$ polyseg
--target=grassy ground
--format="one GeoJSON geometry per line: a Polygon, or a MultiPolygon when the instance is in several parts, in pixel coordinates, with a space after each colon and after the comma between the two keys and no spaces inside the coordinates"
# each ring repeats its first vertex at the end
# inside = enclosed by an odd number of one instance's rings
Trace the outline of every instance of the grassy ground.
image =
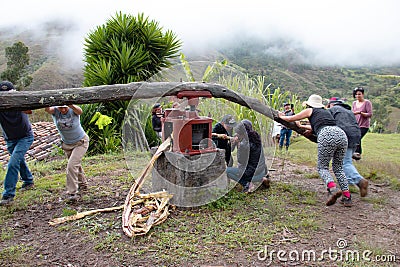
{"type": "MultiPolygon", "coordinates": [[[[393,189],[400,190],[400,151],[399,147],[400,141],[400,134],[385,134],[367,133],[362,141],[363,151],[362,160],[353,162],[360,174],[367,178],[375,182],[389,183],[393,189]]],[[[291,148],[292,154],[291,159],[294,162],[301,164],[306,164],[315,167],[317,154],[316,155],[317,147],[316,143],[309,142],[309,141],[302,137],[294,138],[291,148]]]]}
{"type": "MultiPolygon", "coordinates": [[[[36,189],[25,192],[18,192],[14,204],[9,207],[0,207],[0,223],[2,227],[0,239],[0,266],[87,266],[93,265],[102,266],[207,266],[214,265],[237,266],[266,266],[267,262],[260,259],[267,248],[282,249],[326,248],[326,244],[336,241],[337,236],[327,235],[327,229],[334,227],[341,230],[341,225],[335,223],[348,211],[336,205],[327,218],[320,191],[322,187],[315,171],[316,145],[300,137],[295,139],[288,154],[283,153],[267,160],[281,165],[272,174],[272,188],[246,195],[233,190],[217,201],[198,208],[171,208],[171,213],[166,222],[153,228],[147,235],[130,239],[124,235],[121,229],[121,212],[100,214],[54,227],[47,225],[50,219],[93,209],[122,205],[136,175],[148,161],[149,155],[145,153],[137,154],[132,177],[126,166],[126,159],[122,153],[84,158],[84,167],[90,182],[89,192],[83,196],[81,202],[74,205],[66,204],[63,200],[65,185],[65,159],[61,158],[30,165],[36,180],[36,189]]],[[[400,135],[379,135],[368,133],[365,138],[363,159],[356,164],[361,173],[376,183],[387,185],[398,194],[399,184],[400,155],[394,145],[400,143],[400,135]]],[[[397,249],[389,249],[370,236],[364,238],[362,229],[346,226],[341,234],[352,240],[351,249],[369,249],[375,254],[397,254],[397,249]]],[[[386,207],[388,196],[374,195],[365,201],[358,203],[353,215],[355,222],[364,216],[356,213],[366,209],[371,209],[383,218],[382,210],[386,207]]],[[[399,236],[399,231],[397,227],[380,234],[378,238],[399,236]]],[[[311,265],[318,266],[338,266],[327,259],[311,265]]],[[[366,221],[383,229],[382,222],[366,217],[366,221]]],[[[357,266],[377,266],[376,262],[357,262],[357,266]]],[[[353,261],[342,262],[339,266],[355,266],[353,261]]],[[[310,266],[310,262],[300,262],[296,265],[310,266]]],[[[270,266],[282,266],[282,262],[275,262],[270,266]]],[[[382,264],[379,266],[396,266],[389,264],[382,264]]],[[[4,178],[4,170],[0,174],[4,178]]]]}

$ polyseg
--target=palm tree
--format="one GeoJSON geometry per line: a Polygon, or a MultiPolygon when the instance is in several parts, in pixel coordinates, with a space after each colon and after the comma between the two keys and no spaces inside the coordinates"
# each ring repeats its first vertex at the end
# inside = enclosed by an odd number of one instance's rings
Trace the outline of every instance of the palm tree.
{"type": "MultiPolygon", "coordinates": [[[[113,17],[107,21],[105,25],[99,26],[85,38],[84,61],[85,61],[83,86],[91,86],[115,84],[124,84],[132,82],[137,82],[146,80],[160,71],[161,69],[171,67],[173,59],[177,57],[182,44],[175,34],[169,30],[163,32],[163,28],[159,26],[159,23],[146,17],[142,14],[138,14],[136,17],[119,12],[113,17]]],[[[97,111],[109,115],[116,110],[121,110],[125,111],[130,101],[117,101],[112,103],[94,104],[96,108],[87,109],[93,112],[97,111]]],[[[114,113],[113,122],[119,126],[114,128],[119,132],[112,134],[117,135],[121,138],[121,131],[124,118],[125,112],[114,113]]],[[[98,141],[95,134],[99,132],[93,124],[85,126],[91,128],[88,132],[92,133],[91,139],[93,143],[98,141]]],[[[91,118],[95,113],[83,115],[91,118]]]]}

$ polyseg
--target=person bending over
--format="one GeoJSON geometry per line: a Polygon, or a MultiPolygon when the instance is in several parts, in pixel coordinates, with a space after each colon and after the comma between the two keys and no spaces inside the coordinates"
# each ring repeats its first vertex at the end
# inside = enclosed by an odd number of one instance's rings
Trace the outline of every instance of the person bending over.
{"type": "Polygon", "coordinates": [[[347,179],[343,169],[343,159],[345,155],[348,144],[347,138],[345,133],[341,128],[336,125],[336,121],[328,110],[326,110],[322,102],[321,96],[313,94],[308,98],[309,99],[302,104],[307,108],[295,115],[291,116],[286,116],[282,113],[279,113],[279,118],[286,121],[291,122],[297,121],[308,118],[310,125],[304,125],[297,123],[298,127],[309,130],[304,134],[311,134],[312,131],[317,135],[318,153],[318,173],[325,183],[328,191],[328,198],[326,202],[327,206],[333,205],[342,194],[344,194],[340,201],[344,206],[348,207],[352,206],[352,202],[347,179]],[[332,168],[341,189],[337,188],[336,184],[329,170],[330,162],[332,162],[332,168]]]}

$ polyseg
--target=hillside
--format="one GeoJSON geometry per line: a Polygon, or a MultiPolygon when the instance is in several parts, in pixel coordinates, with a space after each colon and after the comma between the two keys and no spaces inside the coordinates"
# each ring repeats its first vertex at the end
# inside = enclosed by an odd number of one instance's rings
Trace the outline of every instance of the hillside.
{"type": "MultiPolygon", "coordinates": [[[[231,63],[247,70],[250,75],[265,75],[266,87],[269,83],[273,89],[278,87],[285,91],[289,91],[303,99],[307,98],[311,93],[316,93],[326,98],[333,96],[338,96],[346,98],[352,101],[352,89],[358,86],[363,86],[366,90],[366,97],[376,103],[377,112],[373,119],[384,125],[384,132],[395,132],[399,123],[400,89],[397,85],[400,81],[399,79],[383,79],[377,75],[400,75],[400,66],[358,67],[350,66],[320,66],[307,63],[308,53],[300,49],[294,50],[289,48],[287,43],[283,41],[268,43],[258,40],[248,40],[241,42],[231,42],[235,45],[220,48],[217,57],[215,51],[210,53],[209,59],[211,63],[218,57],[224,57],[231,63]],[[288,52],[280,55],[270,53],[275,49],[288,52]],[[392,113],[388,112],[387,106],[391,106],[392,113]]],[[[30,67],[32,72],[33,82],[26,90],[58,89],[63,88],[80,87],[83,81],[82,64],[71,64],[64,62],[60,55],[65,33],[72,25],[65,25],[57,22],[53,24],[49,23],[44,26],[40,35],[27,31],[13,34],[13,29],[0,29],[0,73],[6,68],[6,60],[4,54],[4,50],[7,46],[11,46],[14,42],[21,41],[30,48],[30,67]]],[[[200,58],[187,56],[191,61],[204,60],[204,55],[200,58]]]]}
{"type": "Polygon", "coordinates": [[[378,97],[398,84],[400,80],[383,79],[376,75],[400,75],[400,66],[372,66],[368,67],[344,66],[324,66],[308,63],[307,58],[311,56],[307,52],[300,49],[296,50],[290,49],[285,42],[274,42],[268,43],[256,39],[252,39],[230,47],[221,48],[220,52],[226,56],[230,61],[248,70],[250,74],[259,75],[266,75],[266,83],[270,83],[275,87],[290,91],[298,95],[303,98],[307,97],[311,93],[317,93],[324,97],[329,97],[333,95],[349,98],[352,98],[352,90],[357,86],[364,86],[369,97],[378,97]],[[269,51],[288,51],[284,54],[275,52],[275,54],[269,51]]]}
{"type": "Polygon", "coordinates": [[[60,24],[59,22],[55,22],[44,25],[40,33],[29,31],[23,31],[21,32],[17,29],[0,29],[0,72],[4,71],[6,67],[5,48],[13,45],[13,43],[20,41],[24,43],[29,49],[30,63],[29,67],[32,74],[33,80],[31,85],[25,90],[41,90],[79,87],[82,85],[83,77],[82,69],[83,63],[80,65],[78,64],[72,67],[61,59],[62,51],[59,50],[64,39],[64,32],[68,31],[71,25],[60,24]]]}

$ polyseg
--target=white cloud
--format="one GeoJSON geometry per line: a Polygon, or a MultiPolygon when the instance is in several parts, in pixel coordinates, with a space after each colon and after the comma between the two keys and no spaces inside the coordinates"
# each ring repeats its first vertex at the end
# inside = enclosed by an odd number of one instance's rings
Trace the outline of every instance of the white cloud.
{"type": "Polygon", "coordinates": [[[102,25],[118,11],[134,15],[141,13],[159,22],[162,27],[174,31],[183,42],[185,51],[204,51],[203,47],[210,47],[241,33],[260,36],[266,39],[273,38],[288,38],[294,43],[302,45],[305,49],[315,52],[314,59],[326,64],[400,64],[400,54],[398,46],[400,39],[400,17],[398,13],[400,2],[396,0],[301,0],[251,0],[243,1],[209,0],[196,1],[172,0],[165,1],[159,0],[56,0],[16,0],[2,3],[3,18],[0,22],[0,28],[7,26],[18,26],[28,29],[34,29],[42,22],[54,19],[67,19],[76,23],[76,27],[66,34],[68,42],[64,42],[62,49],[71,58],[72,54],[78,58],[82,57],[82,46],[85,36],[98,25],[102,25]]]}

